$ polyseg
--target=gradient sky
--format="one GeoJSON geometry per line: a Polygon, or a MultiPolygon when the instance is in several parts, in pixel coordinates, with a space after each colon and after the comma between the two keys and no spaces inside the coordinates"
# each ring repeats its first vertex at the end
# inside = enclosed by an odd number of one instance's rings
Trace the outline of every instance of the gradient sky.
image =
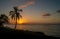
{"type": "Polygon", "coordinates": [[[25,20],[27,24],[28,23],[60,23],[60,13],[55,12],[58,10],[60,10],[60,0],[0,0],[0,14],[5,13],[7,16],[9,13],[9,11],[13,10],[13,7],[16,6],[20,9],[20,8],[24,10],[23,11],[21,14],[23,16],[23,20],[25,20]],[[49,15],[48,16],[48,14],[49,14],[49,15]]]}

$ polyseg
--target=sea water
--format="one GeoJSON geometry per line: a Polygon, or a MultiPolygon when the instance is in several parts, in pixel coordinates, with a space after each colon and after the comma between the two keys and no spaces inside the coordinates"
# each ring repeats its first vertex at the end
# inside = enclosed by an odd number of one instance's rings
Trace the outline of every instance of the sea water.
{"type": "MultiPolygon", "coordinates": [[[[42,32],[46,34],[47,35],[51,36],[60,37],[60,25],[44,25],[36,24],[38,25],[34,24],[36,25],[30,24],[32,25],[17,25],[16,29],[25,30],[31,31],[42,32]]],[[[14,29],[15,25],[6,25],[9,27],[14,29]]]]}

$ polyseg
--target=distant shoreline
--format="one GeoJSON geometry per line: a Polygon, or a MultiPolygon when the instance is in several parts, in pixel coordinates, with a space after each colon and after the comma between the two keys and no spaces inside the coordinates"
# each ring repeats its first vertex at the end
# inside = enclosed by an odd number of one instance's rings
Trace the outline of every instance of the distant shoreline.
{"type": "MultiPolygon", "coordinates": [[[[20,24],[17,25],[60,25],[60,23],[41,23],[43,24],[39,23],[24,23],[20,24]]],[[[8,24],[14,25],[16,24],[12,24],[10,23],[8,24]]]]}

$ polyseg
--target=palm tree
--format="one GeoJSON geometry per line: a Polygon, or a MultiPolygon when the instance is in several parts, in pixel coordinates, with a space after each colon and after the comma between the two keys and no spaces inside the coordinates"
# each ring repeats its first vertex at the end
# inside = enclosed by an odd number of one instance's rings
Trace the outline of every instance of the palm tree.
{"type": "Polygon", "coordinates": [[[3,27],[4,26],[3,23],[8,23],[8,19],[9,20],[7,16],[5,14],[1,14],[0,17],[0,27],[3,27]]]}
{"type": "Polygon", "coordinates": [[[22,10],[21,8],[19,11],[17,7],[13,7],[14,9],[14,11],[10,11],[10,14],[8,15],[12,16],[10,17],[16,21],[15,26],[15,30],[17,25],[17,21],[19,18],[23,18],[22,17],[19,12],[22,12],[22,10]]]}

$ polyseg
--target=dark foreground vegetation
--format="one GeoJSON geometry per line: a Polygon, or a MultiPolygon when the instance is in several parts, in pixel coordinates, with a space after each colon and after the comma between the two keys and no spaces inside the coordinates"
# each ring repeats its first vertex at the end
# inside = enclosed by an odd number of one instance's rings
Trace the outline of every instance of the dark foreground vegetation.
{"type": "Polygon", "coordinates": [[[0,38],[3,39],[1,38],[8,39],[59,39],[59,37],[48,36],[46,35],[42,32],[36,32],[28,31],[20,30],[12,29],[8,28],[0,27],[0,38]]]}

